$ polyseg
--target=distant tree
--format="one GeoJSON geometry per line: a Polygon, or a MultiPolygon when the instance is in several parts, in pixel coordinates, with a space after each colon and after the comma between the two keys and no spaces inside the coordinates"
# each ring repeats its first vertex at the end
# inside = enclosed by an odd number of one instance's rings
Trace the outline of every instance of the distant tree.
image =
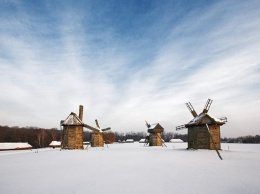
{"type": "Polygon", "coordinates": [[[52,141],[56,141],[57,133],[57,129],[53,129],[55,128],[49,130],[52,140],[52,141]]]}
{"type": "Polygon", "coordinates": [[[42,139],[41,141],[42,137],[40,131],[37,133],[37,137],[38,147],[41,148],[42,146],[41,145],[42,139]]]}
{"type": "Polygon", "coordinates": [[[107,144],[114,143],[116,139],[115,133],[111,132],[105,132],[107,133],[103,133],[103,138],[104,140],[107,144]]]}
{"type": "Polygon", "coordinates": [[[175,139],[180,139],[184,141],[185,142],[189,141],[188,140],[188,135],[186,134],[181,134],[175,133],[174,136],[175,139]]]}
{"type": "Polygon", "coordinates": [[[165,142],[169,142],[172,138],[173,139],[175,134],[172,132],[165,132],[162,134],[162,138],[165,142]]]}
{"type": "MultiPolygon", "coordinates": [[[[55,128],[47,129],[36,127],[29,126],[21,128],[17,126],[12,127],[6,126],[0,126],[0,142],[27,142],[35,148],[40,147],[45,147],[49,145],[53,140],[61,140],[62,135],[62,131],[55,128]]],[[[108,135],[104,135],[104,139],[111,141],[122,141],[128,139],[134,139],[134,141],[138,141],[141,139],[146,137],[147,133],[145,132],[135,132],[127,132],[126,133],[118,132],[108,133],[108,135]]],[[[248,136],[243,136],[235,138],[221,138],[221,140],[230,143],[260,143],[260,135],[251,136],[253,135],[246,135],[248,136]]],[[[162,137],[166,142],[173,138],[177,139],[181,139],[186,143],[188,138],[187,134],[181,134],[170,132],[163,132],[162,137]]],[[[91,133],[87,131],[88,132],[83,132],[83,141],[91,141],[91,133]]]]}
{"type": "Polygon", "coordinates": [[[83,134],[83,141],[86,142],[90,142],[91,140],[91,132],[88,131],[84,131],[83,134]]]}
{"type": "Polygon", "coordinates": [[[124,136],[122,137],[121,135],[121,139],[125,140],[128,139],[133,139],[134,141],[138,141],[143,138],[145,138],[147,134],[143,132],[132,132],[134,131],[123,134],[124,136]]]}

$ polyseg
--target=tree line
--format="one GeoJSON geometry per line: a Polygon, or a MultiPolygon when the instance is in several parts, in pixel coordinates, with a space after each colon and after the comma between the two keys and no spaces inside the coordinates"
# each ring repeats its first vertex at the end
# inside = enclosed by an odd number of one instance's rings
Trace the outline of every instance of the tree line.
{"type": "Polygon", "coordinates": [[[0,142],[28,142],[33,148],[46,147],[52,142],[50,141],[60,141],[62,133],[61,131],[55,128],[48,129],[36,127],[23,127],[21,128],[17,126],[13,127],[5,126],[0,126],[0,142]]]}
{"type": "MultiPolygon", "coordinates": [[[[17,126],[12,127],[6,126],[0,126],[0,142],[28,142],[34,148],[39,148],[48,147],[52,141],[61,141],[62,135],[62,131],[55,128],[43,128],[28,126],[30,127],[23,127],[21,128],[17,126]]],[[[114,132],[106,132],[102,134],[106,143],[122,142],[128,139],[132,139],[135,141],[140,141],[140,139],[146,138],[147,134],[146,132],[128,132],[124,133],[114,132]]],[[[171,139],[174,138],[182,139],[183,141],[187,141],[187,135],[179,134],[171,132],[164,132],[162,135],[162,139],[167,142],[171,139]]],[[[83,131],[83,142],[90,142],[92,138],[92,133],[88,131],[83,131]]]]}
{"type": "Polygon", "coordinates": [[[254,135],[256,136],[249,135],[247,136],[242,136],[235,138],[227,138],[225,137],[221,139],[223,141],[221,142],[234,143],[260,143],[260,135],[254,135]]]}
{"type": "MultiPolygon", "coordinates": [[[[21,128],[17,126],[13,127],[5,126],[0,126],[0,142],[28,142],[34,148],[41,148],[48,147],[52,141],[61,141],[62,135],[62,131],[55,128],[45,129],[47,128],[31,127],[23,127],[21,128]]],[[[122,142],[128,139],[132,139],[135,141],[139,141],[149,135],[145,132],[131,132],[122,133],[116,132],[105,132],[103,136],[106,143],[122,142]]],[[[258,135],[252,136],[248,135],[248,136],[239,137],[235,138],[221,138],[221,142],[234,143],[260,143],[260,136],[258,135]]],[[[166,142],[168,142],[172,139],[180,139],[187,143],[188,138],[188,134],[180,134],[172,132],[164,132],[162,135],[162,139],[166,142]]],[[[92,138],[92,133],[88,131],[83,131],[83,142],[90,142],[92,138]]]]}
{"type": "MultiPolygon", "coordinates": [[[[117,141],[121,141],[121,142],[128,139],[133,139],[135,141],[140,141],[140,139],[142,139],[146,138],[148,134],[145,132],[133,132],[121,133],[115,132],[115,140],[117,141]]],[[[187,142],[188,137],[187,134],[180,134],[172,132],[165,132],[161,134],[162,139],[166,142],[168,142],[172,139],[181,139],[185,142],[187,142]]]]}
{"type": "MultiPolygon", "coordinates": [[[[62,131],[55,128],[43,128],[28,126],[30,127],[23,127],[21,128],[17,126],[12,127],[6,126],[0,126],[0,142],[27,142],[35,148],[40,147],[47,147],[53,141],[61,141],[62,131]]],[[[103,135],[105,143],[110,143],[127,140],[128,139],[133,139],[134,141],[138,141],[141,139],[146,138],[147,134],[146,132],[129,132],[125,133],[113,132],[107,132],[103,135]]],[[[162,134],[162,138],[167,142],[173,138],[178,138],[184,140],[182,141],[187,141],[187,135],[184,135],[171,132],[166,132],[162,134]]],[[[83,133],[83,141],[86,142],[91,141],[91,132],[85,131],[83,133]]]]}
{"type": "MultiPolygon", "coordinates": [[[[21,128],[17,126],[12,127],[6,126],[1,126],[0,124],[0,142],[27,142],[34,148],[41,148],[48,147],[51,142],[54,141],[61,141],[62,137],[62,130],[58,130],[57,128],[43,128],[28,126],[30,127],[23,127],[21,128]]],[[[109,133],[104,133],[104,141],[107,143],[112,143],[116,141],[114,133],[108,132],[109,133]]],[[[90,142],[92,138],[91,134],[93,133],[87,131],[83,131],[83,141],[86,142],[90,142]]]]}

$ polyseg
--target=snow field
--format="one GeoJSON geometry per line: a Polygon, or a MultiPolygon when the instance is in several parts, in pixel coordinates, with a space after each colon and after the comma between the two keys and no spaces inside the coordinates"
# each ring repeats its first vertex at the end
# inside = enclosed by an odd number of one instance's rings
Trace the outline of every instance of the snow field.
{"type": "Polygon", "coordinates": [[[60,149],[41,149],[36,154],[36,150],[12,151],[0,152],[0,193],[9,194],[17,193],[20,194],[41,194],[49,193],[54,194],[58,193],[67,194],[78,193],[103,194],[107,193],[112,194],[126,193],[127,194],[148,194],[162,193],[166,194],[181,193],[260,193],[260,167],[259,163],[260,159],[260,144],[222,144],[222,151],[219,151],[224,160],[219,159],[215,151],[211,150],[186,150],[187,143],[166,143],[167,147],[143,147],[144,143],[126,143],[124,144],[112,144],[108,147],[100,148],[90,148],[83,150],[70,150],[60,151],[60,149]]]}

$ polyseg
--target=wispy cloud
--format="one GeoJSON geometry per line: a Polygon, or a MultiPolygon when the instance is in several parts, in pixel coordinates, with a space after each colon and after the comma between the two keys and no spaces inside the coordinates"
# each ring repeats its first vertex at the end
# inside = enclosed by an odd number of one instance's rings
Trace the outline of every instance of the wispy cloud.
{"type": "Polygon", "coordinates": [[[1,24],[0,39],[0,74],[1,78],[0,87],[1,91],[0,102],[0,124],[27,126],[32,125],[46,127],[58,127],[59,121],[65,118],[71,111],[78,112],[78,105],[82,103],[85,107],[84,121],[92,125],[97,117],[104,126],[110,126],[116,131],[145,130],[144,120],[151,122],[160,122],[167,131],[175,131],[175,126],[188,122],[192,118],[184,104],[190,100],[198,112],[202,109],[208,97],[214,100],[210,111],[215,117],[228,116],[230,122],[223,128],[223,136],[233,136],[259,133],[253,121],[257,119],[260,93],[259,88],[260,66],[259,62],[260,42],[260,15],[259,11],[260,4],[256,1],[220,1],[205,5],[197,3],[187,6],[181,3],[173,3],[157,4],[155,0],[148,4],[139,4],[123,5],[117,2],[113,4],[85,2],[73,5],[69,1],[41,2],[41,9],[35,2],[29,5],[22,2],[14,3],[7,1],[3,7],[5,8],[0,17],[1,24]]]}

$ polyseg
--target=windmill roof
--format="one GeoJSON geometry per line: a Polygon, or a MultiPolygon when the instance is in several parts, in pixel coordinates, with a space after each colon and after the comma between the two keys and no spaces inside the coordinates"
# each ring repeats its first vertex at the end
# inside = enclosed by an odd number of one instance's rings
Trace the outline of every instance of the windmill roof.
{"type": "Polygon", "coordinates": [[[63,121],[62,124],[63,125],[84,125],[84,124],[75,113],[71,112],[71,114],[66,118],[67,119],[63,121]]]}
{"type": "Polygon", "coordinates": [[[155,123],[151,125],[148,127],[148,133],[153,133],[154,132],[159,133],[164,131],[164,129],[159,123],[155,123]]]}
{"type": "Polygon", "coordinates": [[[162,128],[162,127],[159,123],[155,123],[151,125],[150,126],[148,129],[155,129],[157,126],[162,128]]]}
{"type": "Polygon", "coordinates": [[[216,124],[221,125],[225,124],[225,122],[220,120],[220,119],[213,117],[206,113],[202,113],[200,114],[196,117],[191,120],[190,122],[185,125],[186,126],[198,125],[203,124],[216,124]],[[206,119],[207,118],[209,119],[206,119]]]}

